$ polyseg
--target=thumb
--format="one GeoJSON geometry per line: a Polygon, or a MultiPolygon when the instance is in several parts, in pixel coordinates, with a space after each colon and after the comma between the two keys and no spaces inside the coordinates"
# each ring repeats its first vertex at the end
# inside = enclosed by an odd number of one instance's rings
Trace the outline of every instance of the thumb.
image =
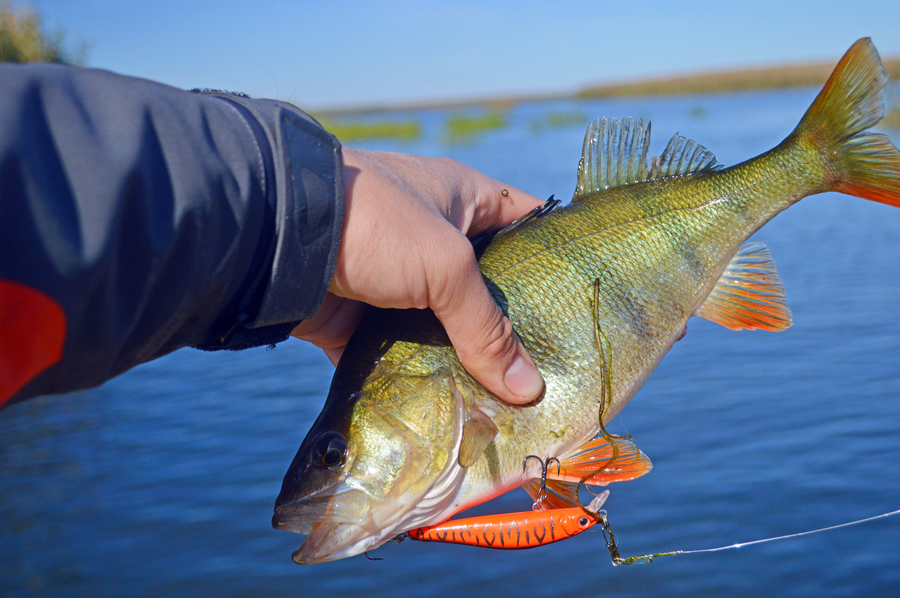
{"type": "Polygon", "coordinates": [[[508,319],[499,308],[485,285],[473,253],[459,276],[449,299],[439,297],[431,301],[431,307],[442,323],[464,367],[475,379],[496,396],[506,402],[519,405],[531,402],[540,396],[544,388],[543,379],[508,319]]]}

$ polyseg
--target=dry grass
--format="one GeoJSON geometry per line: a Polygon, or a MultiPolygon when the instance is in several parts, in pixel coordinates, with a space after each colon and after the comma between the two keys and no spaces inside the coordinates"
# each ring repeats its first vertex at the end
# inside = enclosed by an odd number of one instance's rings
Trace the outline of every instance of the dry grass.
{"type": "MultiPolygon", "coordinates": [[[[703,73],[624,83],[589,87],[577,92],[576,97],[583,98],[710,93],[823,85],[835,66],[834,62],[800,65],[794,65],[723,72],[703,73]]],[[[883,65],[888,76],[894,80],[900,78],[900,59],[883,60],[883,65]]]]}
{"type": "MultiPolygon", "coordinates": [[[[502,112],[520,103],[534,101],[658,95],[670,95],[752,90],[823,85],[837,62],[833,62],[683,75],[649,80],[592,86],[573,93],[540,94],[521,96],[463,99],[459,100],[356,107],[331,111],[323,109],[322,114],[333,116],[366,113],[386,113],[409,110],[428,109],[462,109],[480,107],[485,110],[502,112]]],[[[883,59],[883,65],[891,81],[900,80],[900,58],[883,59]]]]}

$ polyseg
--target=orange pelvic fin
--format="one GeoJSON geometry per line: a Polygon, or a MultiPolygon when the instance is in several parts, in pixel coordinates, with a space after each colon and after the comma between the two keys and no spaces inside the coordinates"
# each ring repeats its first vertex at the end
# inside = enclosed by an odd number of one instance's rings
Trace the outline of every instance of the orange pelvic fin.
{"type": "Polygon", "coordinates": [[[792,316],[785,297],[784,289],[771,256],[766,246],[758,242],[745,243],[733,258],[711,293],[701,306],[696,315],[717,323],[733,330],[756,329],[782,331],[792,324],[792,316]]]}
{"type": "MultiPolygon", "coordinates": [[[[577,506],[576,490],[579,484],[604,486],[613,482],[629,481],[646,474],[653,466],[648,457],[640,451],[629,437],[617,438],[610,442],[602,437],[598,437],[559,457],[559,470],[554,462],[548,465],[546,483],[546,495],[541,502],[546,508],[555,509],[577,506]]],[[[541,478],[533,478],[521,487],[537,502],[541,487],[541,478]]]]}
{"type": "Polygon", "coordinates": [[[597,437],[580,446],[573,451],[560,457],[561,464],[559,474],[551,467],[548,472],[548,479],[578,483],[588,475],[592,476],[583,483],[590,485],[606,485],[612,482],[630,481],[645,474],[653,467],[651,461],[634,443],[630,437],[613,438],[611,442],[602,437],[597,437]]]}

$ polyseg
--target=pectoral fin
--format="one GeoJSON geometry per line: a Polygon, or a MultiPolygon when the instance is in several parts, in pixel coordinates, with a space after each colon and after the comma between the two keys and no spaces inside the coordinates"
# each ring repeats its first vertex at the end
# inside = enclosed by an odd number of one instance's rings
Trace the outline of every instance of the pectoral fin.
{"type": "Polygon", "coordinates": [[[710,294],[698,310],[697,315],[734,330],[755,329],[778,331],[784,330],[792,324],[792,317],[776,267],[766,246],[761,243],[754,242],[743,245],[734,257],[710,294]]]}
{"type": "Polygon", "coordinates": [[[489,417],[477,408],[473,408],[468,414],[467,419],[463,427],[463,431],[458,460],[461,467],[469,467],[478,461],[486,448],[498,431],[497,427],[489,417]]]}

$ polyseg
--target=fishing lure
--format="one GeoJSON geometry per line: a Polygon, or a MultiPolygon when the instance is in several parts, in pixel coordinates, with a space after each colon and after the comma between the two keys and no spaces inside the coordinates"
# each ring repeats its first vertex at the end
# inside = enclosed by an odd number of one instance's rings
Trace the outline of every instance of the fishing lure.
{"type": "Polygon", "coordinates": [[[600,509],[610,492],[606,490],[598,495],[585,507],[574,507],[554,509],[543,509],[524,512],[482,516],[448,521],[437,525],[414,529],[408,532],[408,537],[412,540],[451,543],[500,549],[522,549],[531,548],[555,542],[577,535],[604,521],[604,514],[600,509]]]}

